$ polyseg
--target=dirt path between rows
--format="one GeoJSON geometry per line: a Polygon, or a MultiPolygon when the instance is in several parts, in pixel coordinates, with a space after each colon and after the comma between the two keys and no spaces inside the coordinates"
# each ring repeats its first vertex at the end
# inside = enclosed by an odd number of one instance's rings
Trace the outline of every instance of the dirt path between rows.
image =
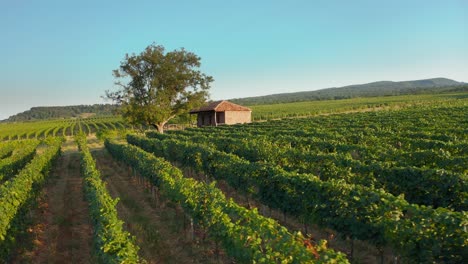
{"type": "MultiPolygon", "coordinates": [[[[119,197],[120,200],[117,207],[120,219],[124,221],[127,230],[137,238],[136,242],[140,248],[139,255],[149,263],[233,263],[222,254],[215,254],[214,245],[209,239],[203,240],[196,239],[192,241],[188,225],[188,219],[177,205],[159,198],[159,203],[138,177],[134,177],[126,165],[113,159],[111,155],[104,149],[103,144],[94,139],[89,139],[89,145],[103,179],[107,182],[107,187],[112,197],[119,197]]],[[[203,231],[194,230],[198,233],[203,231]]]]}
{"type": "Polygon", "coordinates": [[[73,140],[69,139],[62,146],[62,154],[55,164],[49,176],[49,180],[45,185],[39,200],[39,208],[33,211],[35,223],[30,229],[33,245],[32,249],[25,250],[17,256],[13,263],[94,263],[92,256],[92,225],[89,216],[88,206],[84,198],[83,189],[83,182],[80,173],[80,157],[76,145],[73,140]]]}

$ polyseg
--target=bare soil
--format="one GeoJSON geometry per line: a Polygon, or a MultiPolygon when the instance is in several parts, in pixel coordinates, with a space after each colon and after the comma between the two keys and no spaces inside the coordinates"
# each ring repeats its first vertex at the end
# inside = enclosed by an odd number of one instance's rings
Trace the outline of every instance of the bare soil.
{"type": "Polygon", "coordinates": [[[33,225],[28,230],[32,240],[32,248],[19,248],[17,254],[11,263],[94,263],[92,256],[92,227],[89,216],[88,206],[84,199],[82,186],[83,182],[80,173],[80,159],[76,145],[73,141],[69,139],[63,144],[62,149],[63,153],[56,163],[49,176],[48,182],[46,183],[38,200],[40,206],[31,212],[32,216],[35,220],[33,225]]]}

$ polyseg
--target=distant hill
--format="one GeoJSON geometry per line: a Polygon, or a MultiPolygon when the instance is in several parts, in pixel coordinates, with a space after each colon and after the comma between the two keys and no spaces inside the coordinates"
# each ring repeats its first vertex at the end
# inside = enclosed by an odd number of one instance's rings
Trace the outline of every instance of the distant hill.
{"type": "Polygon", "coordinates": [[[60,106],[34,107],[24,112],[11,116],[2,122],[16,122],[49,119],[74,118],[79,118],[77,117],[85,118],[93,116],[113,115],[117,109],[117,105],[103,104],[95,104],[93,105],[60,106]]]}
{"type": "MultiPolygon", "coordinates": [[[[243,105],[256,105],[297,102],[323,100],[332,100],[345,99],[357,97],[370,97],[415,94],[468,91],[468,83],[459,82],[444,78],[436,78],[431,79],[397,82],[387,81],[383,81],[357,85],[352,85],[336,88],[330,88],[313,91],[277,94],[262,96],[231,99],[232,102],[243,105]]],[[[11,116],[7,119],[0,122],[17,122],[49,119],[74,118],[85,118],[95,116],[112,115],[116,113],[118,106],[107,104],[96,104],[92,105],[59,106],[34,107],[24,112],[11,116]]]]}
{"type": "Polygon", "coordinates": [[[457,91],[468,91],[468,84],[444,78],[435,78],[420,80],[395,82],[389,81],[382,81],[356,85],[351,85],[342,87],[322,89],[320,90],[289,93],[274,94],[270,95],[253,97],[230,99],[232,102],[243,105],[253,105],[298,102],[303,101],[326,100],[347,99],[357,97],[368,97],[387,96],[413,94],[431,93],[435,93],[457,91]]]}

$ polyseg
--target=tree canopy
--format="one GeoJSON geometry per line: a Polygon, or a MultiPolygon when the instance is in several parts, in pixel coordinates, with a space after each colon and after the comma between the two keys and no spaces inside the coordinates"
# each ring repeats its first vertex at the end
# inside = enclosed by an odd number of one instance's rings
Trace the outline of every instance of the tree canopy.
{"type": "Polygon", "coordinates": [[[106,91],[106,96],[122,106],[121,111],[124,118],[131,123],[136,125],[141,124],[153,126],[163,133],[163,127],[169,120],[179,115],[186,113],[191,109],[199,107],[207,100],[209,95],[208,91],[213,78],[199,71],[201,58],[195,54],[182,49],[166,52],[164,47],[153,43],[139,54],[126,55],[119,68],[113,71],[113,75],[118,80],[114,83],[120,88],[116,91],[106,91]]]}

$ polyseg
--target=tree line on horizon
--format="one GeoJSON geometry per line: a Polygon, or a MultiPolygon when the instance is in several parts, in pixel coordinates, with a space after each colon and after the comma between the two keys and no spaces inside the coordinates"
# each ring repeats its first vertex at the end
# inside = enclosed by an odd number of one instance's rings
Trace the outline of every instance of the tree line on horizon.
{"type": "MultiPolygon", "coordinates": [[[[304,93],[311,93],[317,91],[286,94],[280,94],[273,96],[256,97],[235,99],[229,100],[235,103],[245,105],[255,105],[276,104],[297,102],[312,101],[334,100],[349,99],[359,97],[372,97],[402,95],[431,94],[458,92],[468,92],[468,84],[463,85],[427,88],[411,88],[390,94],[387,92],[357,92],[353,93],[351,89],[348,94],[344,91],[340,93],[335,88],[334,91],[325,92],[326,90],[319,95],[314,95],[308,96],[306,95],[298,96],[304,93]]],[[[96,104],[92,105],[58,106],[33,107],[29,110],[17,114],[12,116],[7,119],[0,122],[20,122],[41,120],[54,119],[79,118],[84,114],[91,113],[95,116],[107,116],[119,114],[119,106],[112,104],[96,104]]]]}
{"type": "Polygon", "coordinates": [[[434,87],[419,87],[415,82],[415,86],[411,87],[405,86],[399,86],[392,82],[388,82],[388,84],[374,85],[367,84],[361,85],[356,85],[337,88],[331,88],[313,91],[275,94],[263,96],[241,98],[231,99],[230,101],[237,104],[250,106],[255,105],[275,104],[288,103],[311,101],[338,100],[349,99],[360,97],[375,97],[392,96],[407,95],[432,94],[458,92],[468,92],[468,84],[447,85],[434,87]]]}
{"type": "Polygon", "coordinates": [[[77,118],[81,117],[85,114],[93,114],[93,116],[108,116],[116,114],[118,109],[118,105],[106,104],[95,104],[91,105],[85,105],[63,106],[53,106],[33,107],[29,110],[17,114],[12,116],[2,122],[20,122],[40,120],[53,119],[77,118]]]}

